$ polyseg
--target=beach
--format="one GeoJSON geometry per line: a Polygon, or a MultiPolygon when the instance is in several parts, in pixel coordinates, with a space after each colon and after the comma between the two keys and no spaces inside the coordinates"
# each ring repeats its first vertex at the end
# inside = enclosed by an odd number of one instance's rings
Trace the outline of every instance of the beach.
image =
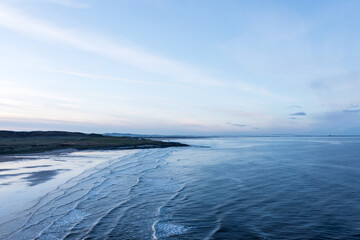
{"type": "Polygon", "coordinates": [[[64,150],[62,151],[55,151],[43,153],[23,155],[3,156],[0,157],[0,224],[16,218],[18,214],[36,204],[41,197],[54,190],[71,179],[101,164],[105,164],[115,156],[120,157],[135,153],[137,150],[89,151],[84,151],[64,150]]]}

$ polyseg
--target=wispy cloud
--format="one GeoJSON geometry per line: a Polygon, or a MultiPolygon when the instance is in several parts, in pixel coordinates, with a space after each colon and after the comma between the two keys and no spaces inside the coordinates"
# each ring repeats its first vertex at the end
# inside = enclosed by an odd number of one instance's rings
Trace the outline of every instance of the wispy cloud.
{"type": "Polygon", "coordinates": [[[290,116],[303,116],[308,115],[304,112],[298,112],[290,114],[290,116]]]}
{"type": "Polygon", "coordinates": [[[354,108],[360,108],[360,105],[358,104],[351,103],[350,105],[349,103],[349,107],[354,108]]]}
{"type": "Polygon", "coordinates": [[[244,82],[239,81],[236,84],[237,89],[241,91],[246,92],[260,96],[274,99],[284,101],[290,101],[294,100],[289,96],[285,96],[274,93],[265,88],[261,86],[254,85],[244,82]]]}
{"type": "Polygon", "coordinates": [[[349,109],[345,109],[347,110],[343,110],[343,112],[348,113],[356,113],[360,112],[360,110],[358,109],[353,110],[349,109]]]}
{"type": "Polygon", "coordinates": [[[168,83],[152,81],[145,81],[132,79],[116,77],[103,75],[93,74],[78,72],[69,71],[57,70],[50,70],[50,71],[63,74],[69,75],[86,78],[93,79],[99,79],[108,80],[125,82],[137,84],[147,84],[158,85],[174,87],[191,88],[189,87],[184,85],[168,83]]]}
{"type": "Polygon", "coordinates": [[[296,109],[303,108],[299,105],[291,105],[287,108],[298,108],[296,109]]]}
{"type": "Polygon", "coordinates": [[[112,58],[135,67],[142,70],[170,77],[173,81],[184,82],[190,82],[194,84],[222,85],[222,82],[209,76],[201,70],[184,63],[179,62],[141,49],[133,46],[128,46],[114,42],[108,39],[91,34],[75,30],[62,28],[50,23],[28,16],[22,12],[3,4],[0,4],[0,26],[18,32],[31,38],[49,41],[52,43],[60,43],[68,45],[84,51],[91,52],[112,58]]]}
{"type": "Polygon", "coordinates": [[[244,124],[240,124],[232,123],[228,122],[227,124],[232,126],[239,127],[246,127],[249,125],[244,124]]]}
{"type": "MultiPolygon", "coordinates": [[[[6,28],[26,36],[33,39],[44,41],[50,44],[64,44],[80,50],[97,54],[108,57],[125,64],[146,72],[153,73],[166,78],[168,82],[175,82],[184,84],[213,86],[214,87],[235,87],[239,90],[254,95],[266,97],[281,100],[289,100],[289,96],[281,96],[261,86],[247,83],[243,81],[236,81],[236,83],[229,83],[225,80],[215,78],[203,70],[186,63],[162,56],[158,54],[137,47],[119,43],[98,35],[73,29],[63,28],[46,21],[41,20],[27,15],[21,11],[7,5],[0,3],[0,27],[6,28]]],[[[63,3],[69,5],[83,2],[75,1],[64,1],[63,3]]],[[[48,0],[58,3],[63,2],[60,0],[48,0]]],[[[121,79],[123,80],[129,81],[129,79],[121,79]]],[[[135,82],[135,80],[130,81],[135,82]]]]}
{"type": "Polygon", "coordinates": [[[88,7],[87,3],[81,1],[71,0],[35,0],[35,2],[45,2],[52,3],[60,5],[67,7],[74,8],[86,8],[88,7]]]}
{"type": "Polygon", "coordinates": [[[325,106],[330,110],[349,109],[358,108],[358,104],[360,101],[360,95],[358,94],[360,87],[360,73],[352,72],[344,72],[346,73],[331,76],[316,80],[312,81],[309,85],[313,90],[315,94],[316,98],[318,98],[318,102],[325,106]]]}
{"type": "Polygon", "coordinates": [[[360,134],[360,111],[355,110],[351,111],[342,110],[340,111],[331,111],[327,112],[319,113],[314,116],[315,121],[312,126],[315,132],[328,134],[335,133],[356,134],[360,134]]]}

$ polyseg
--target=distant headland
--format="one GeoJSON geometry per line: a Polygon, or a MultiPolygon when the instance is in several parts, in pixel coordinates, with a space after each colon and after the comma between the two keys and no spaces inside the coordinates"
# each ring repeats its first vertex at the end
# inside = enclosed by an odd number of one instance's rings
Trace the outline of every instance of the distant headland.
{"type": "Polygon", "coordinates": [[[86,150],[96,150],[119,149],[132,149],[155,148],[160,148],[175,147],[188,146],[188,145],[176,142],[168,142],[154,140],[146,138],[125,136],[120,137],[114,136],[107,136],[99,134],[89,134],[78,132],[54,131],[32,131],[28,132],[6,131],[0,131],[0,155],[22,154],[46,152],[50,151],[67,149],[86,150]]]}

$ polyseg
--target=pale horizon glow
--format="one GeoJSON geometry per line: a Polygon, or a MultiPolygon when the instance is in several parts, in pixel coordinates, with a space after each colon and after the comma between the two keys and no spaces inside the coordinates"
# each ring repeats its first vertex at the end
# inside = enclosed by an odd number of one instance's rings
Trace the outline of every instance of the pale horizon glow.
{"type": "Polygon", "coordinates": [[[60,130],[104,133],[110,132],[155,134],[205,135],[286,134],[360,134],[360,76],[357,64],[360,60],[359,32],[355,31],[360,23],[358,14],[360,3],[354,0],[336,1],[225,1],[151,1],[49,0],[5,0],[0,3],[0,130],[60,130]]]}

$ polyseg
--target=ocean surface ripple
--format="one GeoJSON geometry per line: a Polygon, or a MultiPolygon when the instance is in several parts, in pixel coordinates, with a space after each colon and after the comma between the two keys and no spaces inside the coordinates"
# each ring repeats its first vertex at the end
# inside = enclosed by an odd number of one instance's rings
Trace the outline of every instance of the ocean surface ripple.
{"type": "Polygon", "coordinates": [[[360,239],[360,138],[320,137],[256,137],[248,138],[182,139],[178,140],[194,147],[161,149],[146,149],[121,157],[113,156],[111,160],[82,173],[39,199],[37,203],[8,221],[0,225],[0,239],[12,240],[33,239],[220,239],[360,239]]]}

